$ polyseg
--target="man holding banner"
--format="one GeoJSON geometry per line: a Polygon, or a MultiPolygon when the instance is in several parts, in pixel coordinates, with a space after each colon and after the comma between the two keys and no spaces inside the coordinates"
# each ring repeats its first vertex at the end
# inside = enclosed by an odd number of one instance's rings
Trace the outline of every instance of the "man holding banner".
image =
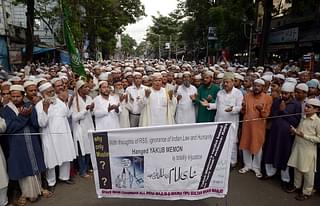
{"type": "Polygon", "coordinates": [[[232,139],[232,147],[231,166],[235,168],[237,161],[238,148],[237,141],[238,143],[237,134],[239,123],[239,116],[242,106],[243,96],[240,90],[234,87],[234,73],[225,73],[223,80],[223,90],[218,91],[216,103],[210,103],[206,100],[200,101],[203,106],[207,107],[208,110],[217,110],[215,118],[215,122],[230,121],[234,124],[230,129],[230,135],[232,139]]]}

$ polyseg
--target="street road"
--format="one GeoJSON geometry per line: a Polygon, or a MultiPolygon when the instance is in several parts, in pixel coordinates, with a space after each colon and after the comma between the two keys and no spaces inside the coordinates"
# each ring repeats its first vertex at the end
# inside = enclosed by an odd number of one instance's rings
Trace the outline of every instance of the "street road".
{"type": "Polygon", "coordinates": [[[125,199],[108,198],[98,199],[95,193],[93,178],[91,179],[84,179],[79,177],[75,178],[75,184],[73,185],[58,184],[56,187],[54,196],[49,199],[42,198],[37,202],[29,205],[38,206],[107,206],[164,206],[162,205],[169,206],[299,206],[303,205],[310,206],[319,206],[320,202],[320,197],[319,193],[315,194],[312,198],[303,202],[296,201],[294,198],[295,194],[288,194],[282,191],[280,185],[280,181],[276,179],[272,180],[258,180],[253,173],[250,172],[246,174],[239,174],[237,170],[233,170],[230,175],[229,192],[227,197],[223,199],[210,198],[197,201],[188,201],[180,200],[176,201],[125,199]]]}

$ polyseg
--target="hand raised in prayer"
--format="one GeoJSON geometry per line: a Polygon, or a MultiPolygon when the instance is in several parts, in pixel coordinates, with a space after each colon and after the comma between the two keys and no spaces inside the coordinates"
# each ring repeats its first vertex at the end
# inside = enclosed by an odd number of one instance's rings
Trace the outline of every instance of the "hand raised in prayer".
{"type": "Polygon", "coordinates": [[[182,98],[182,95],[178,95],[177,98],[178,103],[182,98]]]}
{"type": "Polygon", "coordinates": [[[192,94],[194,95],[190,95],[190,98],[193,102],[196,98],[197,94],[192,94]]]}
{"type": "Polygon", "coordinates": [[[109,104],[108,108],[108,112],[113,111],[111,110],[115,110],[117,113],[117,109],[119,112],[119,105],[113,105],[115,104],[111,105],[109,104]]]}
{"type": "Polygon", "coordinates": [[[151,91],[150,89],[146,89],[145,91],[145,95],[148,99],[149,95],[150,97],[151,91]]]}
{"type": "Polygon", "coordinates": [[[32,102],[35,106],[40,100],[41,102],[41,97],[37,96],[34,96],[32,99],[32,102]]]}
{"type": "Polygon", "coordinates": [[[282,101],[280,104],[279,109],[280,111],[284,111],[286,109],[286,105],[285,101],[282,101]]]}
{"type": "Polygon", "coordinates": [[[256,105],[255,107],[258,111],[262,111],[263,109],[263,105],[261,104],[256,105]]]}
{"type": "Polygon", "coordinates": [[[92,105],[87,105],[86,107],[86,111],[87,110],[93,111],[94,107],[94,103],[90,104],[92,105]]]}
{"type": "Polygon", "coordinates": [[[51,99],[50,98],[47,98],[43,99],[43,103],[42,101],[43,105],[43,109],[45,113],[48,113],[48,109],[49,109],[51,103],[51,99]]]}
{"type": "Polygon", "coordinates": [[[201,105],[205,107],[208,107],[209,106],[209,102],[205,99],[203,97],[202,101],[200,100],[201,105]]]}
{"type": "Polygon", "coordinates": [[[210,95],[208,95],[207,100],[209,102],[211,102],[212,98],[212,96],[210,95]]]}
{"type": "Polygon", "coordinates": [[[233,106],[230,106],[226,108],[225,111],[226,112],[231,112],[233,110],[233,106]]]}
{"type": "Polygon", "coordinates": [[[304,138],[302,137],[304,137],[304,133],[301,131],[296,129],[291,125],[290,124],[291,130],[291,132],[297,136],[300,137],[304,138]]]}
{"type": "Polygon", "coordinates": [[[24,107],[20,107],[18,110],[21,115],[25,116],[29,116],[32,112],[32,106],[31,104],[28,108],[24,107]]]}
{"type": "Polygon", "coordinates": [[[120,97],[120,101],[121,103],[124,99],[126,103],[127,101],[128,103],[128,95],[126,94],[122,94],[120,97]]]}
{"type": "Polygon", "coordinates": [[[169,90],[168,93],[169,99],[172,100],[173,94],[173,90],[169,90]]]}

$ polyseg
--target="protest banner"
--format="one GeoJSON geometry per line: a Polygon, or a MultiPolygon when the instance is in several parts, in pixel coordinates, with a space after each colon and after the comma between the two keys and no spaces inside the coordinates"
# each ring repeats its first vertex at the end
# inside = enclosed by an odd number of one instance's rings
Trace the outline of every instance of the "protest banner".
{"type": "Polygon", "coordinates": [[[206,123],[200,124],[178,125],[138,128],[133,128],[104,131],[90,131],[92,152],[91,157],[93,166],[96,191],[99,198],[104,197],[139,198],[172,200],[181,199],[194,200],[212,197],[217,197],[222,198],[227,194],[231,153],[231,140],[229,136],[229,130],[232,125],[227,122],[221,122],[217,123],[206,123]]]}

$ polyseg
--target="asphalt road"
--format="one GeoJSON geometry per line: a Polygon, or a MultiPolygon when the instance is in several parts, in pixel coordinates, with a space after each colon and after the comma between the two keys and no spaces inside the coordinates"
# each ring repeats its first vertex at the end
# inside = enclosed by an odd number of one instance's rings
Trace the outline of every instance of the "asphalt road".
{"type": "Polygon", "coordinates": [[[312,198],[303,202],[296,201],[294,198],[295,194],[288,194],[282,191],[280,185],[280,181],[276,179],[272,180],[258,180],[253,173],[239,174],[237,170],[233,170],[230,175],[229,192],[226,198],[221,199],[211,198],[195,201],[187,201],[183,200],[171,201],[135,199],[122,199],[110,198],[98,199],[95,193],[93,178],[91,179],[84,179],[79,177],[75,178],[75,185],[58,184],[56,187],[54,196],[48,199],[42,198],[37,202],[27,205],[40,206],[107,206],[105,205],[114,206],[164,206],[238,206],[299,206],[303,205],[310,206],[320,206],[320,194],[316,193],[312,198]]]}

